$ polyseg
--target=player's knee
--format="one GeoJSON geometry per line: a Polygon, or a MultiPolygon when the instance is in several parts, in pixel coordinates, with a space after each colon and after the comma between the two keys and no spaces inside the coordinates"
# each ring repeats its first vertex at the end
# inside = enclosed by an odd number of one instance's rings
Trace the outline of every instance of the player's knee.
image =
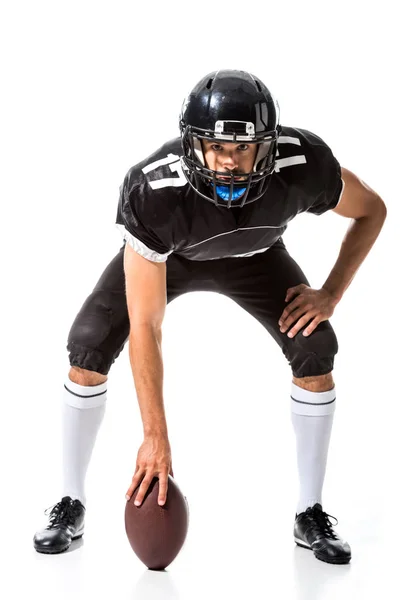
{"type": "Polygon", "coordinates": [[[107,376],[99,373],[78,367],[72,366],[69,372],[69,379],[73,382],[80,385],[85,386],[94,386],[99,385],[107,381],[107,376]]]}
{"type": "MultiPolygon", "coordinates": [[[[75,367],[86,373],[91,372],[103,375],[107,375],[113,360],[113,353],[108,346],[107,340],[113,327],[113,311],[111,304],[110,294],[103,291],[92,292],[84,303],[73,324],[69,333],[67,348],[71,367],[75,367]]],[[[86,374],[82,378],[85,382],[91,377],[86,374]]],[[[82,385],[95,385],[92,383],[82,383],[82,385]]],[[[83,375],[79,372],[79,380],[83,375]]]]}
{"type": "Polygon", "coordinates": [[[112,324],[112,317],[109,305],[106,301],[107,299],[107,293],[99,291],[100,292],[94,292],[88,297],[77,316],[71,328],[68,338],[68,345],[76,346],[95,349],[106,339],[110,332],[112,324]]]}
{"type": "Polygon", "coordinates": [[[305,336],[300,332],[295,336],[294,340],[295,344],[305,353],[311,353],[322,357],[335,356],[338,351],[338,343],[336,335],[331,326],[328,327],[318,328],[309,336],[305,336]]]}
{"type": "Polygon", "coordinates": [[[334,358],[338,351],[338,343],[336,335],[329,323],[325,323],[323,327],[318,328],[309,336],[303,336],[301,331],[293,338],[293,342],[287,356],[291,365],[294,377],[300,378],[305,377],[317,376],[329,373],[333,370],[334,362],[334,358]]]}

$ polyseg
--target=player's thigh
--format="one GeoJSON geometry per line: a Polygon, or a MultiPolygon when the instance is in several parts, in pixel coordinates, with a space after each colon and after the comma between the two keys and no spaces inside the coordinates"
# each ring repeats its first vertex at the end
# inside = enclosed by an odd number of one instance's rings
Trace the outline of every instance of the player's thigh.
{"type": "Polygon", "coordinates": [[[272,330],[278,328],[278,321],[286,305],[285,299],[288,288],[304,283],[309,286],[308,279],[296,261],[291,257],[281,240],[268,250],[250,257],[226,259],[229,263],[226,268],[225,276],[221,282],[221,291],[248,311],[272,330]]]}
{"type": "Polygon", "coordinates": [[[290,255],[282,242],[271,248],[262,255],[251,257],[246,266],[240,265],[237,273],[232,275],[232,284],[227,295],[259,321],[272,336],[279,345],[290,364],[296,377],[302,377],[326,374],[333,369],[333,358],[339,349],[335,333],[329,321],[321,322],[313,333],[306,337],[302,335],[305,325],[294,338],[289,338],[286,333],[281,333],[278,321],[286,305],[285,299],[288,288],[301,284],[309,285],[308,279],[296,261],[290,255]]]}
{"type": "MultiPolygon", "coordinates": [[[[123,268],[124,245],[107,266],[91,293],[84,302],[73,323],[69,333],[67,346],[71,366],[107,375],[111,366],[123,349],[129,336],[130,326],[126,300],[124,266],[123,268]]],[[[179,261],[173,257],[167,263],[167,303],[171,302],[175,298],[186,291],[187,273],[179,261]]]]}
{"type": "Polygon", "coordinates": [[[111,365],[122,350],[129,333],[129,319],[126,303],[123,261],[124,246],[122,247],[115,257],[109,263],[101,275],[93,290],[85,300],[71,327],[68,337],[67,349],[71,366],[77,367],[107,375],[111,365]]]}

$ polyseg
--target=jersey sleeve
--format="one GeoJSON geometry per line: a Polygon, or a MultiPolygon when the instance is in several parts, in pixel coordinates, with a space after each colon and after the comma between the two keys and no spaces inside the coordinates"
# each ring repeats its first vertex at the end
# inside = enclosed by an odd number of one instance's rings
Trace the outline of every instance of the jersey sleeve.
{"type": "Polygon", "coordinates": [[[151,210],[146,210],[145,204],[146,200],[151,202],[151,198],[146,198],[145,190],[143,188],[143,183],[139,181],[135,186],[130,184],[129,172],[120,188],[120,193],[117,212],[116,225],[120,231],[125,241],[139,254],[150,261],[157,262],[165,262],[173,250],[172,243],[161,239],[152,226],[151,210]]]}
{"type": "Polygon", "coordinates": [[[320,215],[336,207],[340,200],[344,187],[344,183],[341,177],[341,168],[339,163],[332,153],[329,147],[325,145],[318,147],[319,164],[319,176],[321,179],[321,191],[317,195],[314,201],[306,211],[316,215],[320,215]]]}

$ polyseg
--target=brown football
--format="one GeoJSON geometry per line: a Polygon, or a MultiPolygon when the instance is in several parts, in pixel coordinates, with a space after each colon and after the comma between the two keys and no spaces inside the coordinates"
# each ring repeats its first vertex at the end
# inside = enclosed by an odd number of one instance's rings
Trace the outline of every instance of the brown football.
{"type": "Polygon", "coordinates": [[[184,544],[188,530],[189,518],[189,510],[187,500],[170,474],[168,476],[167,502],[162,507],[158,503],[159,479],[154,478],[141,505],[136,507],[134,503],[139,487],[135,490],[130,500],[126,502],[125,515],[125,528],[128,539],[132,548],[138,557],[151,570],[163,570],[175,559],[184,544]]]}

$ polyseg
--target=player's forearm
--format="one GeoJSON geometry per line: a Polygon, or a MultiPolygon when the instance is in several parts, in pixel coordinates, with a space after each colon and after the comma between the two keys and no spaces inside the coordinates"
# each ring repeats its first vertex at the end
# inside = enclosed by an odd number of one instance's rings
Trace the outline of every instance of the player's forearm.
{"type": "Polygon", "coordinates": [[[343,240],[339,256],[328,278],[322,287],[328,291],[338,302],[342,297],[357,271],[372,247],[383,225],[386,215],[386,211],[382,210],[371,215],[352,221],[343,240]]]}
{"type": "Polygon", "coordinates": [[[129,354],[145,435],[167,435],[167,426],[163,401],[163,367],[161,347],[161,329],[156,329],[148,325],[139,325],[131,328],[129,342],[129,354]]]}

